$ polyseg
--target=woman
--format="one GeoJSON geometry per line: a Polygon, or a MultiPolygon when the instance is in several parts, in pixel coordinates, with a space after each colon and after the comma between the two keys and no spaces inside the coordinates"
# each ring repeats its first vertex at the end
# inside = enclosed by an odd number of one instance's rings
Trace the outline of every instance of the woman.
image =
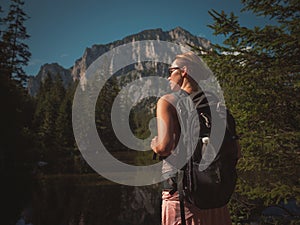
{"type": "MultiPolygon", "coordinates": [[[[170,155],[175,148],[179,140],[180,134],[180,128],[175,107],[177,99],[174,94],[168,94],[159,99],[157,106],[157,121],[158,135],[151,141],[151,147],[155,153],[162,157],[166,157],[170,155]]],[[[176,92],[180,90],[190,94],[199,90],[199,86],[197,81],[207,79],[212,73],[202,60],[198,56],[191,52],[188,52],[181,55],[177,55],[170,68],[169,69],[169,75],[168,79],[170,83],[171,90],[176,92]]],[[[231,223],[229,211],[227,206],[219,208],[205,210],[201,210],[189,203],[185,201],[185,216],[187,225],[230,225],[231,223]]],[[[165,182],[163,194],[162,195],[162,225],[177,225],[181,224],[180,207],[179,196],[177,192],[173,193],[170,193],[172,186],[165,182]]],[[[163,163],[163,175],[167,178],[173,179],[174,175],[174,168],[164,160],[163,163]]]]}

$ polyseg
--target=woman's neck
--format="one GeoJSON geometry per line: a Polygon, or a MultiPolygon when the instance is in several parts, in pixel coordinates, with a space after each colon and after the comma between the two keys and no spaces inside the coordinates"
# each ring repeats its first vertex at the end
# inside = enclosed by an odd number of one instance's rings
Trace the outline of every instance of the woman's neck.
{"type": "Polygon", "coordinates": [[[189,94],[190,94],[199,90],[199,87],[197,83],[196,82],[192,83],[194,82],[189,82],[187,79],[187,82],[183,82],[183,86],[182,84],[181,89],[188,93],[189,94]]]}

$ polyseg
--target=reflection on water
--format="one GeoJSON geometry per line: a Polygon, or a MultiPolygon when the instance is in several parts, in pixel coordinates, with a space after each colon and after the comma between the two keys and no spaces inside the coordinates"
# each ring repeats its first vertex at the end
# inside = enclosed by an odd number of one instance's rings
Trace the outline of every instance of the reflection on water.
{"type": "Polygon", "coordinates": [[[34,225],[89,225],[99,225],[103,224],[108,225],[150,225],[160,224],[160,201],[161,201],[159,185],[154,185],[142,187],[133,187],[114,184],[105,180],[97,175],[78,175],[68,176],[64,175],[58,176],[49,176],[37,181],[33,196],[32,205],[34,213],[32,221],[34,225]]]}

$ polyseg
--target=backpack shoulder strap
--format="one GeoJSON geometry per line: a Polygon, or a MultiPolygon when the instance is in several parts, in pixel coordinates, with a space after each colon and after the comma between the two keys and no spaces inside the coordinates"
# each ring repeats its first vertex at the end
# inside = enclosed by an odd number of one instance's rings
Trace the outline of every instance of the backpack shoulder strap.
{"type": "Polygon", "coordinates": [[[184,192],[183,187],[184,171],[182,170],[178,170],[178,176],[177,187],[179,195],[180,208],[181,222],[182,225],[186,225],[185,211],[184,204],[184,192]]]}

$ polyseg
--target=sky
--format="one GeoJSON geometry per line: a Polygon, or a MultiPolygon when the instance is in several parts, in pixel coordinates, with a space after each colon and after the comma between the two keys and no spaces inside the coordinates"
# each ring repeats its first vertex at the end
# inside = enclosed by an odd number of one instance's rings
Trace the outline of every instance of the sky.
{"type": "MultiPolygon", "coordinates": [[[[23,9],[30,18],[24,24],[30,37],[25,43],[29,46],[29,50],[32,55],[28,65],[24,69],[28,75],[36,75],[43,64],[56,62],[65,68],[73,66],[76,60],[82,56],[86,48],[96,44],[105,44],[122,39],[127,36],[148,29],[162,28],[165,32],[179,26],[193,34],[207,39],[214,43],[222,43],[223,37],[214,37],[213,32],[207,25],[212,24],[213,20],[207,11],[214,9],[219,12],[223,10],[227,13],[234,12],[240,19],[241,25],[250,26],[260,26],[269,22],[263,18],[257,17],[249,12],[243,13],[239,13],[243,6],[239,0],[175,0],[171,1],[157,0],[146,1],[130,0],[30,0],[26,0],[23,9]]],[[[0,4],[5,9],[4,16],[7,11],[7,6],[10,1],[6,1],[0,4]]]]}

